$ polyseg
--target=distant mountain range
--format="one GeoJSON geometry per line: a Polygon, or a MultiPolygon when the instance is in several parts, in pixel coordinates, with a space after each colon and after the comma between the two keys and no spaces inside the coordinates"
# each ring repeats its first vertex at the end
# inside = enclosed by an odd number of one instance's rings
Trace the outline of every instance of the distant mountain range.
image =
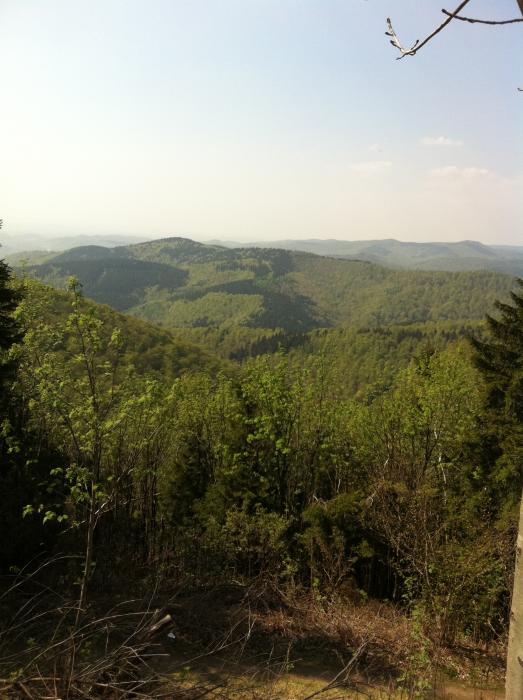
{"type": "MultiPolygon", "coordinates": [[[[346,242],[317,242],[328,246],[333,243],[339,247],[329,248],[331,257],[280,248],[229,248],[217,245],[207,245],[182,238],[169,238],[132,245],[109,247],[94,245],[77,247],[57,254],[46,253],[35,257],[25,268],[27,274],[55,287],[63,288],[69,276],[76,276],[83,285],[86,296],[129,314],[175,329],[218,329],[229,332],[240,327],[254,329],[281,329],[286,332],[301,332],[319,328],[351,326],[376,328],[384,325],[480,319],[491,309],[495,298],[506,298],[513,284],[513,277],[489,270],[455,272],[394,269],[363,260],[351,260],[333,256],[346,242]]],[[[486,245],[466,243],[448,245],[452,250],[463,251],[462,259],[469,260],[471,251],[476,251],[478,259],[486,245]]],[[[376,241],[374,250],[381,248],[376,241]]],[[[516,259],[519,248],[512,255],[516,259]]]]}
{"type": "MultiPolygon", "coordinates": [[[[214,240],[206,242],[209,246],[232,248],[269,248],[304,252],[337,258],[364,260],[388,267],[404,269],[458,271],[469,270],[491,270],[517,276],[523,276],[523,246],[486,245],[476,241],[463,241],[454,243],[436,242],[431,243],[415,242],[404,242],[393,239],[354,241],[331,239],[315,239],[297,240],[282,240],[248,243],[214,240]]],[[[150,237],[107,235],[87,235],[43,238],[38,236],[8,236],[4,234],[1,241],[0,257],[3,252],[11,263],[17,265],[23,260],[36,263],[52,257],[48,253],[62,251],[83,246],[100,246],[108,248],[131,245],[149,241],[150,237]]]]}
{"type": "MultiPolygon", "coordinates": [[[[453,243],[437,242],[433,243],[411,242],[403,242],[393,239],[358,241],[349,241],[330,239],[289,240],[291,239],[244,244],[250,247],[272,248],[301,251],[324,256],[363,260],[394,268],[455,271],[487,269],[523,277],[523,246],[492,246],[469,240],[453,243]]],[[[225,245],[236,249],[240,244],[229,242],[211,241],[210,243],[225,245]]]]}
{"type": "Polygon", "coordinates": [[[0,240],[2,247],[0,253],[11,254],[32,251],[61,251],[75,247],[91,245],[97,245],[109,247],[143,242],[151,238],[147,236],[105,235],[83,235],[52,237],[47,237],[34,234],[23,234],[18,235],[2,233],[0,240]]]}

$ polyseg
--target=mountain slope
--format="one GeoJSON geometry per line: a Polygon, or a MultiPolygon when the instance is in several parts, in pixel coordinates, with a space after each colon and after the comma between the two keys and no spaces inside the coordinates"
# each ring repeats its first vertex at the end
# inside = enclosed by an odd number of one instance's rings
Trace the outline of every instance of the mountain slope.
{"type": "MultiPolygon", "coordinates": [[[[474,241],[464,241],[453,243],[442,243],[402,242],[394,239],[355,241],[311,239],[307,240],[286,240],[249,244],[253,247],[263,248],[267,247],[313,253],[320,255],[363,260],[395,268],[453,271],[476,270],[486,269],[519,276],[523,275],[523,246],[490,246],[474,241]]],[[[239,244],[226,243],[233,248],[239,244]]]]}
{"type": "Polygon", "coordinates": [[[513,284],[511,277],[491,272],[438,272],[390,269],[367,262],[323,257],[307,253],[277,249],[244,248],[236,249],[206,245],[185,239],[174,238],[115,248],[82,247],[60,254],[43,264],[27,267],[28,274],[56,287],[62,287],[70,275],[76,276],[84,286],[86,296],[110,305],[126,313],[173,328],[280,328],[289,332],[305,332],[316,328],[352,325],[374,327],[391,324],[421,323],[427,321],[480,319],[491,309],[495,299],[506,297],[513,284]]]}
{"type": "MultiPolygon", "coordinates": [[[[168,331],[146,322],[117,312],[113,308],[85,299],[83,303],[86,310],[92,309],[103,322],[105,331],[109,338],[115,327],[120,329],[123,343],[123,362],[134,366],[139,373],[153,373],[168,381],[187,371],[208,369],[214,373],[228,367],[226,363],[200,346],[175,337],[168,331]]],[[[71,312],[71,295],[66,292],[52,289],[34,280],[24,281],[23,299],[29,304],[39,309],[39,320],[44,319],[52,327],[57,320],[65,318],[71,312]]]]}
{"type": "Polygon", "coordinates": [[[69,277],[74,276],[81,282],[85,289],[86,296],[98,302],[109,304],[117,310],[124,311],[141,302],[147,289],[154,285],[168,289],[176,289],[183,284],[187,276],[186,271],[161,264],[117,257],[110,249],[107,257],[81,258],[76,259],[67,254],[59,255],[48,263],[27,267],[27,273],[57,288],[63,288],[69,277]]]}

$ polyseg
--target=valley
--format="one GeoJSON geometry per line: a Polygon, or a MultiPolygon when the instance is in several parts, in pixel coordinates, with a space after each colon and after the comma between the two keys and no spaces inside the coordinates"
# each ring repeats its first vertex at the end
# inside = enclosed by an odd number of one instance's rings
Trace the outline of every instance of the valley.
{"type": "Polygon", "coordinates": [[[41,264],[26,264],[24,273],[56,288],[64,288],[68,278],[73,275],[79,280],[87,297],[126,313],[171,329],[187,329],[188,336],[195,338],[219,334],[226,335],[238,330],[254,340],[279,332],[286,333],[306,333],[315,329],[343,327],[377,328],[392,325],[481,320],[496,298],[506,298],[513,284],[510,276],[484,270],[455,272],[439,271],[397,270],[362,261],[344,260],[301,252],[258,248],[234,249],[197,243],[188,239],[172,238],[135,245],[106,248],[99,246],[78,247],[58,254],[47,254],[41,264]]]}
{"type": "Polygon", "coordinates": [[[1,161],[0,170],[0,700],[523,700],[523,178],[521,142],[523,1],[459,0],[444,8],[436,2],[360,0],[92,0],[88,2],[0,0],[1,161]]]}

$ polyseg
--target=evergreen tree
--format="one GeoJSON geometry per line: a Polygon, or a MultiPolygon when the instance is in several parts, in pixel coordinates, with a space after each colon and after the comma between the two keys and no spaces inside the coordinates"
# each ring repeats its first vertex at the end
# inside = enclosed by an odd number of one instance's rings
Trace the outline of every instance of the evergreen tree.
{"type": "Polygon", "coordinates": [[[9,355],[9,351],[15,342],[21,338],[20,329],[14,315],[20,296],[12,287],[10,269],[4,261],[0,259],[0,492],[2,496],[2,507],[0,511],[0,541],[2,545],[0,553],[0,573],[19,561],[17,557],[23,552],[24,556],[30,557],[36,552],[30,544],[36,540],[34,528],[28,527],[27,521],[21,522],[22,507],[30,499],[33,485],[29,471],[25,468],[33,446],[26,443],[23,434],[23,413],[15,396],[13,387],[17,365],[9,355]]]}
{"type": "Polygon", "coordinates": [[[518,279],[517,283],[521,291],[511,293],[513,305],[503,303],[498,301],[495,305],[500,314],[499,320],[487,315],[487,321],[490,333],[490,339],[485,342],[473,340],[476,351],[475,361],[477,365],[482,372],[488,384],[488,407],[507,414],[506,408],[520,421],[523,417],[523,404],[517,401],[514,392],[519,381],[522,368],[523,356],[523,279],[518,279]]]}
{"type": "Polygon", "coordinates": [[[498,318],[487,316],[489,338],[483,342],[476,339],[472,340],[475,351],[475,363],[482,373],[487,385],[485,423],[484,448],[489,454],[490,462],[495,463],[494,478],[504,491],[504,496],[511,495],[518,499],[523,480],[523,282],[520,278],[517,282],[519,290],[511,293],[512,305],[497,301],[495,305],[500,314],[498,318]]]}
{"type": "MultiPolygon", "coordinates": [[[[482,372],[487,382],[486,408],[492,443],[498,455],[496,462],[496,478],[521,488],[523,469],[523,280],[519,279],[518,284],[520,290],[511,294],[513,305],[497,302],[496,306],[500,314],[498,319],[487,317],[491,339],[484,342],[474,341],[476,363],[482,372]]],[[[519,700],[523,695],[523,508],[523,497],[521,501],[519,527],[516,546],[516,558],[510,620],[509,643],[507,659],[506,700],[519,700]]]]}
{"type": "MultiPolygon", "coordinates": [[[[19,300],[17,293],[10,284],[11,276],[10,269],[4,261],[0,259],[0,406],[5,405],[7,389],[6,384],[12,376],[14,368],[12,363],[7,361],[7,352],[13,344],[19,337],[19,329],[13,314],[19,300]]],[[[0,230],[2,226],[2,220],[0,220],[0,230]]]]}

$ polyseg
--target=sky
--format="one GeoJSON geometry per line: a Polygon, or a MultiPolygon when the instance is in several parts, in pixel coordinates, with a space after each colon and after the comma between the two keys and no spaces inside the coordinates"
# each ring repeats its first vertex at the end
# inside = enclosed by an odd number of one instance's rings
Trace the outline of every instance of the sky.
{"type": "MultiPolygon", "coordinates": [[[[0,0],[0,212],[6,236],[108,234],[243,241],[308,238],[429,240],[452,241],[471,239],[489,243],[523,245],[523,92],[523,23],[494,28],[455,21],[415,56],[396,61],[397,53],[384,34],[388,15],[404,45],[423,37],[443,20],[440,0],[47,0],[0,0]]],[[[470,0],[468,16],[503,19],[519,16],[516,0],[470,0]]]]}

